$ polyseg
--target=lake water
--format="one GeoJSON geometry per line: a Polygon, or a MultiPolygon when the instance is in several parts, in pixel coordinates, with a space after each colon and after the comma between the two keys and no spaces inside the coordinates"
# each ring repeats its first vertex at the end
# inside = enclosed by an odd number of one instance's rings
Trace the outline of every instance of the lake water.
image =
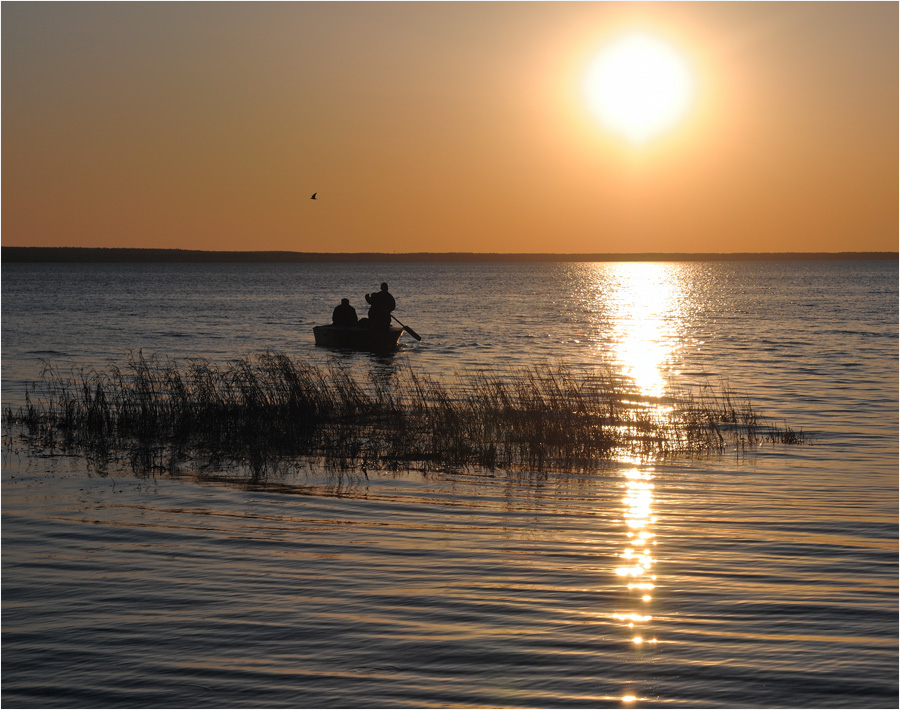
{"type": "Polygon", "coordinates": [[[61,368],[100,367],[132,350],[178,358],[204,356],[220,362],[270,349],[322,364],[335,358],[364,377],[383,377],[402,365],[442,377],[464,369],[499,371],[544,361],[614,369],[651,394],[723,380],[750,396],[758,413],[808,434],[807,445],[763,445],[749,454],[688,460],[599,462],[590,473],[421,472],[331,473],[314,467],[255,484],[207,470],[176,476],[95,469],[83,459],[28,450],[5,432],[2,477],[2,703],[7,707],[897,707],[898,694],[898,266],[894,261],[829,262],[243,265],[2,265],[2,389],[4,406],[16,406],[46,359],[61,368]],[[424,338],[404,337],[394,357],[314,348],[311,326],[326,322],[341,296],[363,311],[363,295],[386,279],[398,301],[396,316],[424,338]]]}

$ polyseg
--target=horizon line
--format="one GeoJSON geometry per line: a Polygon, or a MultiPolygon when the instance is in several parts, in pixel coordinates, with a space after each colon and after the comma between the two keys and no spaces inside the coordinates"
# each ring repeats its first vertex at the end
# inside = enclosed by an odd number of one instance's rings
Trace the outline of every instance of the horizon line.
{"type": "Polygon", "coordinates": [[[446,262],[473,262],[528,261],[541,262],[632,261],[824,260],[887,260],[900,258],[899,251],[781,252],[496,252],[328,252],[273,250],[209,250],[145,247],[74,247],[12,246],[2,245],[2,260],[14,263],[117,262],[216,262],[265,262],[269,261],[312,262],[390,261],[411,262],[441,261],[446,262]]]}

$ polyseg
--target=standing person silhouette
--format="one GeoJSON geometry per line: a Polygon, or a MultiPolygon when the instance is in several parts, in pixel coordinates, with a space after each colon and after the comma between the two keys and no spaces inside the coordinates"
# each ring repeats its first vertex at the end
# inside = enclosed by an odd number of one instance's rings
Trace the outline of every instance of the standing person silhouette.
{"type": "Polygon", "coordinates": [[[368,313],[368,322],[371,327],[380,328],[389,328],[391,319],[391,313],[396,307],[396,303],[394,297],[388,292],[388,283],[381,283],[380,291],[370,294],[366,294],[365,299],[370,305],[368,313]]]}

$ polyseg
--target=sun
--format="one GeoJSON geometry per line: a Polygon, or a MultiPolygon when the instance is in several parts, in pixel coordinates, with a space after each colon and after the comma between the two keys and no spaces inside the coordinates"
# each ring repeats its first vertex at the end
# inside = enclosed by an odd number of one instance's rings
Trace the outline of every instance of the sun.
{"type": "Polygon", "coordinates": [[[592,113],[606,126],[636,144],[643,143],[671,126],[685,113],[691,97],[692,85],[690,73],[684,60],[672,49],[660,40],[644,34],[631,34],[611,44],[598,54],[588,67],[584,83],[586,101],[592,113]]]}

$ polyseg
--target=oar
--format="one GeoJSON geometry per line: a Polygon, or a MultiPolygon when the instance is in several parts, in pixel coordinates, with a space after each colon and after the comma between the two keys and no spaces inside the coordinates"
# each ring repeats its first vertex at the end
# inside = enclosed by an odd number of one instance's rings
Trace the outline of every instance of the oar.
{"type": "Polygon", "coordinates": [[[395,316],[391,315],[392,318],[399,324],[413,337],[418,341],[421,341],[422,339],[415,331],[401,322],[395,316]]]}

